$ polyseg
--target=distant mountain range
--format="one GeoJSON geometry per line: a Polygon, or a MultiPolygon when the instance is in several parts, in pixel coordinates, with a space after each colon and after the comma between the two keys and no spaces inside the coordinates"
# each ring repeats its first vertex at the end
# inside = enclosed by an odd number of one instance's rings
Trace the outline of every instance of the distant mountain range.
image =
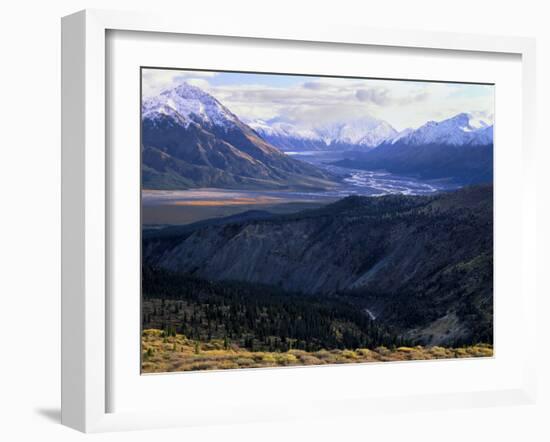
{"type": "Polygon", "coordinates": [[[247,122],[261,137],[283,151],[318,150],[336,150],[371,149],[386,141],[393,139],[400,134],[387,122],[371,117],[367,116],[350,121],[321,125],[311,128],[301,128],[290,122],[277,118],[269,120],[255,120],[247,122]]]}
{"type": "Polygon", "coordinates": [[[276,118],[269,120],[256,120],[248,121],[248,125],[252,128],[267,141],[284,151],[293,150],[345,150],[368,151],[384,144],[394,144],[398,142],[402,144],[415,145],[437,144],[458,146],[465,145],[485,145],[493,143],[492,126],[468,113],[462,113],[440,122],[430,121],[417,129],[409,128],[399,132],[388,123],[382,120],[367,116],[346,122],[321,125],[311,128],[303,128],[280,118],[276,118]]]}
{"type": "Polygon", "coordinates": [[[409,130],[391,140],[386,141],[368,152],[349,152],[346,159],[334,163],[338,166],[369,170],[385,170],[393,173],[413,175],[426,179],[447,179],[460,184],[490,183],[493,179],[493,126],[476,120],[470,114],[462,113],[440,122],[431,121],[415,130],[409,130]]]}
{"type": "Polygon", "coordinates": [[[379,144],[391,144],[422,145],[433,144],[457,146],[470,145],[487,145],[493,143],[493,126],[486,123],[482,120],[477,119],[468,113],[461,113],[440,122],[432,121],[428,122],[417,129],[407,129],[391,139],[379,144]]]}
{"type": "Polygon", "coordinates": [[[163,91],[159,96],[144,99],[142,103],[142,187],[154,189],[177,189],[192,187],[214,187],[258,189],[324,189],[335,184],[325,173],[311,165],[291,158],[267,142],[216,99],[199,88],[184,83],[174,88],[163,91]]]}
{"type": "Polygon", "coordinates": [[[194,187],[211,187],[261,189],[325,189],[336,185],[332,176],[316,167],[288,156],[283,152],[310,150],[335,150],[345,152],[346,159],[335,163],[340,166],[358,169],[381,169],[396,173],[436,179],[445,178],[462,183],[491,182],[493,172],[493,127],[467,113],[462,113],[440,122],[430,121],[418,128],[397,132],[388,122],[370,117],[304,128],[280,118],[244,122],[214,97],[197,87],[182,82],[179,86],[164,91],[155,97],[145,98],[142,103],[142,186],[151,189],[178,189],[194,187]]]}

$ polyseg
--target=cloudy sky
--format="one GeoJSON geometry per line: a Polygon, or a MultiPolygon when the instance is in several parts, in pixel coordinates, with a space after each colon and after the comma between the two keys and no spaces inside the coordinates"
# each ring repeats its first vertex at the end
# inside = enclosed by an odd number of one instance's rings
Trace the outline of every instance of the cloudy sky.
{"type": "Polygon", "coordinates": [[[462,112],[468,112],[488,123],[493,123],[494,101],[494,87],[485,85],[458,84],[388,80],[352,79],[281,75],[145,69],[142,72],[142,92],[144,97],[156,95],[166,88],[174,87],[184,81],[199,87],[211,94],[243,120],[280,118],[304,127],[359,118],[366,115],[387,121],[399,131],[409,127],[415,128],[430,120],[440,121],[462,112]]]}

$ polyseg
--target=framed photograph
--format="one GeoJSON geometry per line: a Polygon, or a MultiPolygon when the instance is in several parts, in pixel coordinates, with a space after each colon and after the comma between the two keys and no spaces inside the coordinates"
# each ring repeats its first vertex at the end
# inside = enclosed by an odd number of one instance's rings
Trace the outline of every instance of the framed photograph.
{"type": "Polygon", "coordinates": [[[315,365],[493,356],[493,162],[494,84],[196,70],[141,67],[141,167],[142,273],[141,277],[142,373],[315,365]]]}
{"type": "Polygon", "coordinates": [[[534,204],[529,171],[533,161],[534,43],[531,39],[331,27],[299,29],[203,21],[181,24],[176,18],[85,10],[62,19],[63,43],[62,422],[85,432],[344,415],[366,415],[372,412],[528,403],[534,400],[535,382],[534,346],[536,289],[534,285],[534,204]]]}

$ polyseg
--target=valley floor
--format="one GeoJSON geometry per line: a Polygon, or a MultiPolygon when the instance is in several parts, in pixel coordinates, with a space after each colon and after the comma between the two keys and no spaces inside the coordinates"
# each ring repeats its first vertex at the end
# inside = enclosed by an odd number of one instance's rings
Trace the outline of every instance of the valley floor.
{"type": "Polygon", "coordinates": [[[486,344],[480,344],[458,348],[430,347],[398,347],[394,349],[379,347],[372,349],[338,350],[322,350],[311,352],[292,349],[286,352],[251,351],[229,342],[217,339],[205,342],[191,340],[180,334],[166,336],[162,330],[148,329],[142,332],[142,373],[155,373],[185,371],[294,366],[396,361],[486,357],[493,357],[493,346],[486,344]]]}

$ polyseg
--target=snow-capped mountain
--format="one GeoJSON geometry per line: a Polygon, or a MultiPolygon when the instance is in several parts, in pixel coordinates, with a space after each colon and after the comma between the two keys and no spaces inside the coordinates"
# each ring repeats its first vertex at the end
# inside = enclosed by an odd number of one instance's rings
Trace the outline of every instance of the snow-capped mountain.
{"type": "Polygon", "coordinates": [[[261,120],[253,120],[247,121],[247,124],[259,134],[262,138],[276,147],[284,151],[301,150],[317,150],[326,148],[325,144],[313,130],[305,128],[300,128],[284,120],[275,118],[269,121],[261,120]]]}
{"type": "Polygon", "coordinates": [[[363,117],[355,120],[308,127],[302,127],[287,121],[282,121],[276,118],[268,121],[256,120],[247,122],[259,135],[277,147],[283,150],[295,150],[310,149],[317,150],[340,149],[353,149],[358,148],[367,149],[375,147],[384,142],[390,140],[399,133],[387,122],[371,117],[363,117]]]}
{"type": "Polygon", "coordinates": [[[214,127],[227,128],[232,127],[238,124],[239,119],[217,100],[212,96],[199,88],[185,83],[183,83],[174,88],[162,91],[158,96],[145,98],[142,103],[142,119],[154,120],[160,116],[169,116],[177,120],[181,124],[186,127],[191,123],[194,122],[206,127],[214,127]]]}
{"type": "Polygon", "coordinates": [[[390,142],[393,144],[406,137],[411,134],[415,130],[412,128],[406,128],[395,135],[392,139],[388,140],[388,142],[390,142]]]}
{"type": "Polygon", "coordinates": [[[462,113],[440,122],[430,121],[416,129],[410,128],[397,132],[388,122],[370,117],[366,117],[345,122],[320,125],[309,128],[300,127],[290,122],[276,118],[272,120],[255,120],[248,123],[258,134],[275,146],[283,150],[303,150],[307,149],[318,150],[368,150],[389,143],[393,144],[422,145],[432,144],[457,146],[464,145],[482,145],[493,144],[493,127],[484,121],[468,113],[462,113]]]}
{"type": "Polygon", "coordinates": [[[471,114],[465,113],[461,113],[453,117],[439,122],[434,121],[430,121],[415,130],[410,130],[406,133],[402,133],[391,141],[392,145],[398,143],[409,145],[429,145],[433,144],[458,146],[469,145],[487,145],[493,143],[493,126],[488,124],[482,120],[474,118],[471,114]]]}
{"type": "Polygon", "coordinates": [[[336,144],[348,144],[369,147],[375,147],[385,141],[393,138],[398,133],[388,122],[371,117],[362,117],[362,118],[343,123],[338,123],[323,127],[317,128],[317,132],[323,139],[327,145],[336,144]]]}
{"type": "Polygon", "coordinates": [[[267,142],[214,97],[199,88],[185,83],[164,91],[157,96],[144,99],[142,106],[142,184],[148,188],[177,189],[193,187],[210,187],[275,189],[286,188],[324,188],[334,184],[326,174],[313,166],[289,157],[267,142]]]}
{"type": "Polygon", "coordinates": [[[393,173],[417,176],[426,179],[444,179],[454,183],[466,184],[491,182],[493,177],[493,127],[469,114],[461,113],[451,118],[438,122],[431,121],[416,129],[406,129],[393,138],[366,152],[350,152],[346,159],[336,162],[337,166],[371,170],[385,170],[393,173]]]}
{"type": "MultiPolygon", "coordinates": [[[[415,145],[437,144],[442,145],[484,145],[493,143],[493,128],[484,121],[468,113],[461,113],[453,117],[439,122],[430,121],[415,130],[411,128],[398,132],[386,121],[367,116],[353,120],[309,127],[300,126],[280,118],[246,121],[247,125],[269,143],[282,150],[319,150],[338,149],[361,150],[372,149],[385,143],[415,145]]],[[[142,106],[142,118],[154,121],[161,116],[170,117],[186,128],[192,123],[218,130],[227,131],[244,124],[239,118],[212,96],[199,88],[183,82],[177,87],[163,91],[157,97],[144,98],[142,106]]]]}
{"type": "Polygon", "coordinates": [[[287,137],[291,138],[316,140],[320,138],[318,136],[313,130],[305,128],[299,128],[291,123],[280,119],[275,118],[268,121],[258,119],[256,120],[247,121],[250,127],[251,127],[263,136],[274,136],[287,137]]]}
{"type": "Polygon", "coordinates": [[[145,99],[142,104],[143,184],[150,188],[225,187],[232,188],[327,188],[334,184],[331,177],[314,166],[292,158],[280,151],[305,150],[338,150],[351,152],[339,165],[344,167],[379,169],[431,178],[451,177],[461,182],[483,182],[492,179],[493,126],[471,114],[463,113],[439,122],[430,121],[416,129],[408,129],[398,132],[387,122],[369,116],[343,122],[305,127],[281,118],[264,121],[257,120],[245,123],[214,97],[197,87],[184,83],[145,99]]]}

